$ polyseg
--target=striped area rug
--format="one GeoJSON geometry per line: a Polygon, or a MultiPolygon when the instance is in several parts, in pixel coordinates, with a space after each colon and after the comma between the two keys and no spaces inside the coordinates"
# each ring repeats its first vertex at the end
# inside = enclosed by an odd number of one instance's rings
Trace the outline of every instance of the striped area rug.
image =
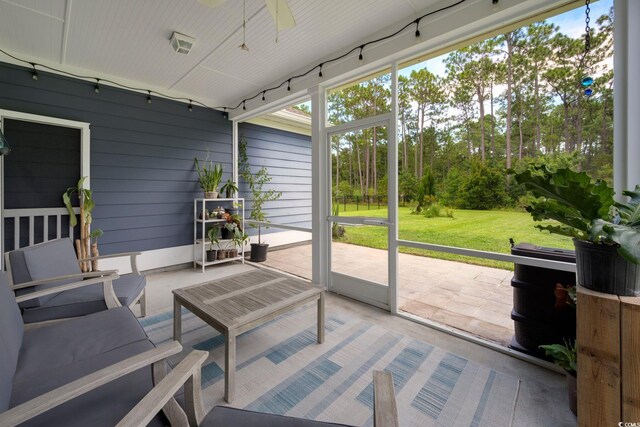
{"type": "MultiPolygon", "coordinates": [[[[314,304],[298,309],[238,337],[237,346],[236,400],[230,406],[259,411],[348,424],[355,426],[372,426],[372,370],[379,369],[390,371],[393,375],[401,426],[511,426],[519,384],[518,380],[426,343],[356,318],[346,311],[334,310],[326,317],[326,343],[316,344],[316,313],[314,304]]],[[[174,367],[191,349],[208,350],[210,354],[202,369],[203,400],[207,410],[214,405],[226,405],[223,399],[224,377],[224,337],[183,308],[182,335],[185,351],[169,361],[174,367]]],[[[152,341],[157,344],[172,339],[172,312],[141,319],[141,323],[152,341]]]]}

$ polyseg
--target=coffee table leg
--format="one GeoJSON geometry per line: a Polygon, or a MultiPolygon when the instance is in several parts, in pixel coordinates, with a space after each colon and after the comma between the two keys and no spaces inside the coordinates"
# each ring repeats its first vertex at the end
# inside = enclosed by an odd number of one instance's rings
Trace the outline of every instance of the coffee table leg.
{"type": "Polygon", "coordinates": [[[229,403],[233,402],[235,391],[235,380],[236,358],[236,339],[235,332],[228,331],[225,337],[225,401],[229,403]]]}
{"type": "Polygon", "coordinates": [[[325,334],[325,329],[324,298],[324,292],[321,292],[317,304],[317,318],[318,316],[317,323],[317,342],[321,344],[324,342],[325,334]]]}
{"type": "Polygon", "coordinates": [[[173,325],[173,336],[174,340],[180,342],[181,340],[181,304],[174,297],[174,309],[173,318],[174,322],[173,325]]]}

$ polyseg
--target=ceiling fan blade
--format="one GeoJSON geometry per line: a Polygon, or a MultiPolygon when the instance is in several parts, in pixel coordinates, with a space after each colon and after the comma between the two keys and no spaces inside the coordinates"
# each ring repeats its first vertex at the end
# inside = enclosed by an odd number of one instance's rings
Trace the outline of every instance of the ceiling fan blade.
{"type": "Polygon", "coordinates": [[[197,0],[201,3],[206,6],[213,8],[217,7],[225,3],[227,1],[225,0],[197,0]]]}
{"type": "Polygon", "coordinates": [[[293,28],[296,24],[295,20],[286,0],[265,0],[266,5],[269,10],[276,25],[277,30],[293,28]]]}

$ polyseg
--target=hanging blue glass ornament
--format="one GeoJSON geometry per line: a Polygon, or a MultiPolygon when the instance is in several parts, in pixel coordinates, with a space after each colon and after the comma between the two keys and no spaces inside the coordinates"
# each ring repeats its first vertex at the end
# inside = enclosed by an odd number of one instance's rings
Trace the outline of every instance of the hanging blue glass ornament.
{"type": "Polygon", "coordinates": [[[593,78],[589,76],[586,76],[582,78],[581,83],[583,87],[587,87],[591,86],[594,82],[594,80],[593,78]]]}
{"type": "Polygon", "coordinates": [[[593,94],[593,90],[591,88],[587,88],[586,90],[585,88],[584,94],[587,96],[591,96],[593,94]]]}

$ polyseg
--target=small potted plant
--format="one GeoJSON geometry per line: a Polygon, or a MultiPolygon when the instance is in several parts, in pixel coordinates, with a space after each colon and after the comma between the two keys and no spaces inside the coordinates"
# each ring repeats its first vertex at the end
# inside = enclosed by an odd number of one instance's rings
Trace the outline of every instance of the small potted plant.
{"type": "Polygon", "coordinates": [[[249,239],[249,235],[243,232],[236,226],[233,233],[232,239],[231,239],[234,245],[234,257],[237,257],[241,249],[246,243],[249,239]]]}
{"type": "Polygon", "coordinates": [[[233,181],[232,179],[228,179],[225,183],[221,188],[220,191],[224,193],[225,193],[225,197],[228,199],[233,198],[234,196],[239,190],[237,186],[233,181]]]}
{"type": "Polygon", "coordinates": [[[564,344],[559,344],[543,345],[539,347],[545,350],[546,355],[552,357],[555,364],[563,369],[566,373],[569,401],[571,411],[575,414],[577,414],[577,353],[575,341],[573,343],[565,341],[564,344]]]}
{"type": "Polygon", "coordinates": [[[219,231],[218,227],[214,226],[208,230],[208,236],[211,245],[210,248],[207,252],[207,262],[217,261],[218,249],[218,244],[219,242],[218,237],[219,231]]]}
{"type": "Polygon", "coordinates": [[[214,165],[210,160],[208,167],[206,165],[200,166],[197,158],[194,158],[194,163],[198,176],[198,180],[203,191],[204,191],[204,199],[214,199],[218,197],[218,186],[222,180],[223,172],[222,166],[218,164],[214,165]]]}
{"type": "Polygon", "coordinates": [[[269,183],[272,179],[265,167],[260,168],[257,173],[253,174],[250,170],[246,148],[247,142],[243,138],[239,145],[239,156],[240,174],[249,187],[252,203],[250,217],[255,222],[252,226],[258,229],[258,243],[251,243],[251,253],[250,260],[253,262],[264,262],[267,258],[268,244],[262,242],[261,235],[262,223],[269,223],[267,216],[263,209],[266,202],[278,200],[283,194],[273,189],[264,189],[265,184],[269,183]]]}
{"type": "Polygon", "coordinates": [[[202,210],[198,215],[198,219],[210,220],[210,213],[205,207],[204,212],[204,219],[203,216],[202,210]]]}
{"type": "Polygon", "coordinates": [[[554,220],[561,224],[536,225],[539,229],[573,238],[576,251],[576,262],[578,284],[595,291],[628,296],[640,296],[640,185],[632,191],[624,191],[623,195],[628,197],[628,202],[615,202],[613,189],[601,180],[592,181],[586,173],[564,168],[553,170],[544,165],[530,164],[528,168],[521,172],[514,172],[516,181],[532,193],[536,198],[530,202],[526,209],[536,221],[547,220],[554,220]]]}

